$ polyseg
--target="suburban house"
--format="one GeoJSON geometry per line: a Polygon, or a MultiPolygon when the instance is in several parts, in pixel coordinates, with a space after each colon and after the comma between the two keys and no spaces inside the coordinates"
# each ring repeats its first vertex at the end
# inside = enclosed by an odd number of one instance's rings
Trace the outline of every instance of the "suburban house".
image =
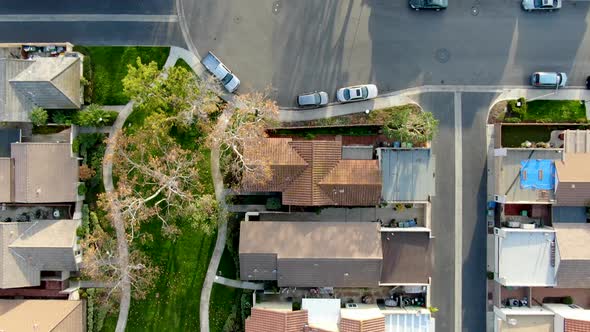
{"type": "Polygon", "coordinates": [[[40,57],[28,60],[14,59],[0,59],[0,121],[11,122],[29,122],[29,116],[33,108],[37,106],[46,109],[79,109],[81,105],[81,83],[80,83],[82,67],[81,59],[76,56],[60,56],[58,57],[40,57]]]}
{"type": "Polygon", "coordinates": [[[76,230],[80,223],[76,220],[37,220],[30,222],[0,222],[0,244],[2,269],[0,271],[0,289],[42,286],[42,282],[47,285],[46,289],[61,289],[61,282],[69,278],[71,271],[77,271],[81,263],[81,254],[77,243],[76,230]]]}
{"type": "Polygon", "coordinates": [[[296,222],[242,222],[240,232],[239,256],[240,260],[240,276],[242,280],[276,280],[279,287],[319,287],[323,286],[342,287],[378,287],[380,278],[383,257],[378,223],[296,222]]]}
{"type": "Polygon", "coordinates": [[[78,193],[78,159],[72,152],[70,143],[51,143],[21,142],[20,129],[1,129],[0,134],[0,267],[0,296],[46,297],[55,298],[68,297],[60,293],[66,286],[71,273],[79,270],[82,258],[77,242],[76,230],[80,223],[80,218],[74,211],[80,200],[78,193]],[[77,219],[67,219],[73,216],[77,219]]]}
{"type": "Polygon", "coordinates": [[[377,160],[362,160],[342,159],[342,144],[338,141],[294,141],[290,138],[267,138],[248,144],[244,152],[245,159],[254,166],[266,165],[270,170],[268,177],[261,179],[259,174],[246,173],[243,180],[242,189],[246,192],[282,192],[282,205],[305,206],[374,206],[380,204],[381,188],[381,179],[377,160]]]}
{"type": "Polygon", "coordinates": [[[377,287],[381,285],[429,285],[432,265],[432,246],[429,232],[413,231],[381,231],[380,223],[370,222],[284,222],[258,221],[254,222],[241,222],[239,254],[240,260],[240,279],[252,281],[276,280],[279,287],[377,287]]]}
{"type": "Polygon", "coordinates": [[[2,184],[0,192],[0,202],[9,203],[46,203],[73,202],[77,201],[78,173],[79,162],[77,157],[72,154],[70,143],[24,143],[18,142],[10,144],[10,157],[0,156],[0,184],[2,184]]]}
{"type": "Polygon", "coordinates": [[[12,332],[13,331],[56,332],[82,332],[86,331],[86,311],[83,301],[53,300],[0,300],[0,331],[12,332]]]}
{"type": "Polygon", "coordinates": [[[383,310],[375,305],[360,304],[354,308],[342,308],[340,299],[302,299],[301,310],[293,310],[289,304],[274,302],[263,302],[252,307],[251,316],[246,319],[246,332],[279,332],[283,331],[320,332],[411,332],[415,331],[428,332],[434,332],[434,320],[431,316],[429,311],[425,309],[414,311],[401,309],[383,310]]]}

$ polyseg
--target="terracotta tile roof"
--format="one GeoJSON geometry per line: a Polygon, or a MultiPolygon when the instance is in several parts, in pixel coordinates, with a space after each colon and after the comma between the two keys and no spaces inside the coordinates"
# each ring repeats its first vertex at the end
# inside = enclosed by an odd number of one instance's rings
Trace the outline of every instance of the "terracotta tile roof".
{"type": "Polygon", "coordinates": [[[377,160],[342,160],[342,146],[340,141],[293,141],[289,138],[267,138],[260,142],[249,145],[244,153],[247,160],[265,162],[270,163],[272,175],[269,180],[261,182],[246,176],[243,185],[244,191],[279,191],[283,193],[283,204],[287,205],[306,206],[338,205],[349,206],[374,205],[379,204],[381,189],[381,179],[377,160]]]}
{"type": "Polygon", "coordinates": [[[245,320],[245,332],[291,332],[302,331],[307,324],[308,314],[306,310],[296,311],[290,311],[266,309],[261,309],[255,307],[251,309],[251,316],[245,320]]]}

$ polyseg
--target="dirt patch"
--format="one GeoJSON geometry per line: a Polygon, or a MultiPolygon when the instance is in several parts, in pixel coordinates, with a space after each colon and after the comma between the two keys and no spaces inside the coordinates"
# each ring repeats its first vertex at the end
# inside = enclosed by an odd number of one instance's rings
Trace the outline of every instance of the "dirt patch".
{"type": "Polygon", "coordinates": [[[500,101],[493,105],[488,118],[487,123],[489,124],[502,123],[503,120],[505,116],[507,107],[507,101],[500,101]]]}

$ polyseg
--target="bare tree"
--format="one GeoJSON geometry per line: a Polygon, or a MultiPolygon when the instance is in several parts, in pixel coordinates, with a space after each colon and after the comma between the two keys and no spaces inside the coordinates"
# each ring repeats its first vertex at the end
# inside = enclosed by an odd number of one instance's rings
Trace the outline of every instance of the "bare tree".
{"type": "Polygon", "coordinates": [[[146,257],[138,250],[131,250],[129,254],[129,264],[123,269],[119,261],[116,238],[113,237],[98,226],[82,241],[81,245],[85,248],[83,258],[83,274],[96,281],[100,281],[111,286],[104,299],[101,301],[108,302],[112,296],[119,293],[124,274],[129,277],[130,284],[133,289],[132,295],[137,299],[143,299],[151,288],[153,283],[159,274],[158,268],[152,265],[146,257]]]}
{"type": "Polygon", "coordinates": [[[222,158],[224,158],[223,166],[225,173],[235,180],[232,185],[239,185],[245,180],[262,183],[268,180],[272,175],[268,161],[270,156],[260,153],[254,148],[268,136],[266,130],[278,124],[278,107],[275,102],[268,99],[265,93],[252,93],[238,96],[228,106],[227,115],[221,118],[220,121],[228,121],[227,126],[217,126],[218,129],[211,133],[209,138],[211,143],[218,144],[221,148],[222,158]]]}
{"type": "Polygon", "coordinates": [[[128,231],[132,238],[136,235],[139,225],[144,221],[154,217],[161,221],[164,234],[173,236],[179,233],[179,229],[173,222],[179,219],[187,220],[194,226],[199,227],[206,231],[210,231],[214,223],[206,223],[207,219],[202,217],[199,210],[206,205],[200,202],[209,198],[202,196],[202,187],[199,176],[199,162],[202,157],[190,151],[182,149],[174,139],[168,133],[170,124],[163,115],[152,115],[142,129],[132,134],[125,134],[118,137],[119,142],[114,157],[114,170],[118,178],[116,196],[111,198],[118,200],[121,207],[121,212],[126,221],[128,231]]]}

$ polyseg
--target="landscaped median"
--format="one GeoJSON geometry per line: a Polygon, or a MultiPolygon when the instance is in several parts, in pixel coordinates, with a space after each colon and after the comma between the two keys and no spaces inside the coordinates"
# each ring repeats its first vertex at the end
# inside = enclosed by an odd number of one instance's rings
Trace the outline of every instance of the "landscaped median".
{"type": "Polygon", "coordinates": [[[270,135],[276,137],[302,137],[306,139],[313,139],[337,135],[349,137],[374,136],[382,136],[382,141],[392,144],[400,144],[404,147],[413,146],[425,146],[431,141],[437,130],[438,122],[430,112],[423,112],[418,105],[411,104],[373,110],[368,113],[359,113],[309,121],[289,123],[290,127],[283,127],[269,130],[270,135]]]}

